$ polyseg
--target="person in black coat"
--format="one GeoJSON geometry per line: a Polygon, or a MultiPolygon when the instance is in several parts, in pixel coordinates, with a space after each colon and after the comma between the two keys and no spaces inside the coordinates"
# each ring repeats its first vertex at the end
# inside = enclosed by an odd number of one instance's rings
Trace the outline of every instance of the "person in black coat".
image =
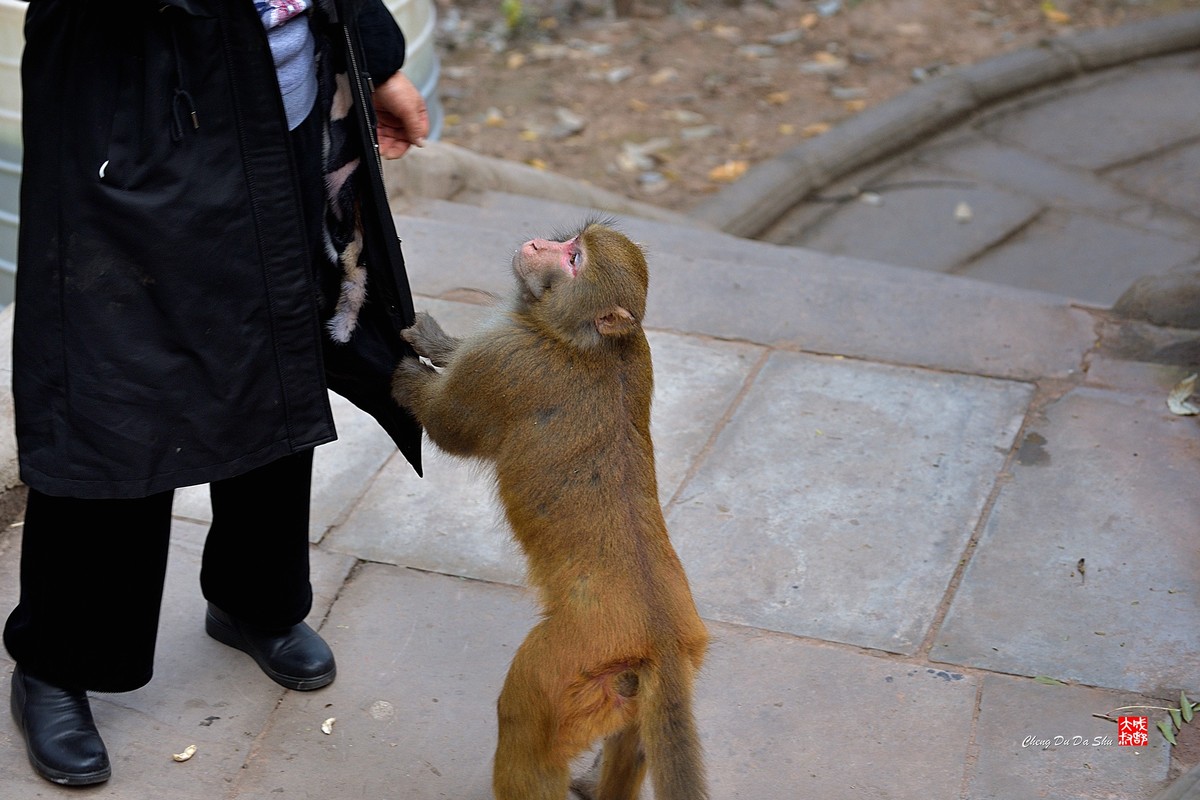
{"type": "Polygon", "coordinates": [[[405,40],[381,0],[31,0],[27,10],[22,68],[24,154],[13,345],[13,387],[21,477],[29,489],[22,543],[20,600],[4,627],[4,644],[16,662],[10,703],[35,771],[55,783],[75,785],[104,782],[112,771],[85,693],[130,691],[150,681],[165,572],[174,488],[209,483],[213,516],[201,564],[208,634],[251,655],[269,677],[294,690],[313,690],[332,682],[337,669],[330,647],[303,621],[312,604],[308,557],[308,509],[313,448],[336,438],[327,390],[334,389],[374,416],[420,473],[420,429],[389,397],[390,372],[409,350],[398,333],[412,321],[412,302],[384,189],[380,157],[397,157],[429,133],[425,101],[402,72],[405,40]]]}

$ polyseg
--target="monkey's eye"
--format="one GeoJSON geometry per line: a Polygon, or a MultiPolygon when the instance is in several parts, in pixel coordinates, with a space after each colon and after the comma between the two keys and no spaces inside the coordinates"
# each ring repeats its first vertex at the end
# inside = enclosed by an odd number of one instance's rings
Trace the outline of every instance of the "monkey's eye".
{"type": "Polygon", "coordinates": [[[570,264],[573,270],[577,273],[582,264],[583,255],[581,250],[577,249],[573,249],[570,256],[570,264]]]}

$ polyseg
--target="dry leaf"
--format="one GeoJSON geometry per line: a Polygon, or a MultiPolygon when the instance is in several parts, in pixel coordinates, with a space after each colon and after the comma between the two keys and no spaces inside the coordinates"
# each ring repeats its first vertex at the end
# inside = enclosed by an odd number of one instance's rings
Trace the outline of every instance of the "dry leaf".
{"type": "Polygon", "coordinates": [[[768,94],[766,98],[767,102],[771,105],[780,106],[786,104],[790,98],[790,94],[785,91],[776,91],[768,94]]]}
{"type": "Polygon", "coordinates": [[[331,735],[332,733],[333,726],[336,720],[336,717],[330,717],[321,724],[321,730],[323,734],[331,735]]]}
{"type": "Polygon", "coordinates": [[[806,138],[810,138],[818,136],[828,131],[832,126],[826,122],[819,122],[806,125],[801,131],[801,135],[806,138]]]}
{"type": "Polygon", "coordinates": [[[748,169],[748,162],[744,160],[730,160],[710,171],[708,176],[710,180],[721,182],[733,182],[740,178],[748,169]]]}
{"type": "Polygon", "coordinates": [[[717,23],[712,30],[714,36],[728,42],[735,42],[740,40],[741,36],[741,30],[737,27],[717,23]]]}
{"type": "Polygon", "coordinates": [[[1043,14],[1048,21],[1054,24],[1066,24],[1070,22],[1071,16],[1067,13],[1056,8],[1053,3],[1048,1],[1043,2],[1041,8],[1043,14]]]}
{"type": "Polygon", "coordinates": [[[677,80],[679,77],[679,71],[670,67],[665,67],[652,74],[648,80],[651,86],[660,86],[668,82],[677,80]]]}
{"type": "Polygon", "coordinates": [[[185,762],[192,758],[197,750],[197,746],[193,744],[186,747],[183,752],[173,754],[172,757],[175,762],[185,762]]]}
{"type": "Polygon", "coordinates": [[[815,13],[807,13],[801,18],[800,23],[801,27],[808,30],[814,29],[819,22],[819,16],[815,13]]]}
{"type": "Polygon", "coordinates": [[[862,99],[852,99],[844,102],[844,106],[847,111],[854,113],[861,111],[867,107],[867,101],[862,99]]]}
{"type": "Polygon", "coordinates": [[[778,128],[779,134],[785,136],[792,136],[796,131],[795,125],[788,123],[781,123],[778,128]]]}
{"type": "Polygon", "coordinates": [[[508,55],[506,62],[508,68],[512,70],[518,69],[525,65],[526,58],[524,54],[518,52],[514,52],[508,55]]]}
{"type": "Polygon", "coordinates": [[[1198,378],[1198,374],[1192,374],[1178,383],[1168,395],[1167,402],[1169,410],[1174,414],[1184,416],[1190,416],[1200,414],[1200,408],[1189,400],[1195,390],[1198,378]]]}
{"type": "Polygon", "coordinates": [[[530,142],[534,142],[539,139],[539,135],[537,131],[527,129],[522,131],[518,134],[518,138],[523,141],[530,142]]]}
{"type": "Polygon", "coordinates": [[[539,158],[531,158],[526,163],[527,165],[539,170],[545,171],[548,167],[548,164],[543,160],[539,158]]]}
{"type": "Polygon", "coordinates": [[[650,107],[650,105],[644,101],[636,98],[630,98],[628,102],[628,106],[632,111],[639,112],[647,111],[650,107]]]}

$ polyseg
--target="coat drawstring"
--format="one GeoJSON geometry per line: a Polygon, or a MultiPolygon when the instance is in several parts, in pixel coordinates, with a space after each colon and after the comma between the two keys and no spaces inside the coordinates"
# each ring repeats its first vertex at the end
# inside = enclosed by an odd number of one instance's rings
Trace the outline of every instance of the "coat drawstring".
{"type": "Polygon", "coordinates": [[[183,119],[185,116],[190,119],[192,129],[196,131],[199,127],[198,116],[194,100],[186,88],[183,59],[178,39],[178,33],[174,25],[170,25],[171,40],[176,70],[176,84],[171,103],[171,113],[172,117],[171,134],[173,141],[178,142],[182,140],[185,132],[183,119]]]}

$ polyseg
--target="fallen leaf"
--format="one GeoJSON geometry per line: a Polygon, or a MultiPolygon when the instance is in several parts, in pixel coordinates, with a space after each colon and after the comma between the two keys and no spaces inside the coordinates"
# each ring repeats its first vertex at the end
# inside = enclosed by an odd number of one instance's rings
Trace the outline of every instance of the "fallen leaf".
{"type": "Polygon", "coordinates": [[[537,131],[527,129],[522,131],[518,134],[518,138],[523,141],[530,142],[534,142],[539,139],[539,135],[537,131]]]}
{"type": "Polygon", "coordinates": [[[708,175],[710,180],[721,182],[733,182],[740,178],[748,169],[748,162],[744,160],[730,160],[710,171],[708,175]]]}
{"type": "Polygon", "coordinates": [[[801,27],[807,30],[810,30],[816,27],[819,22],[819,15],[815,13],[807,13],[801,18],[800,23],[801,27]]]}
{"type": "Polygon", "coordinates": [[[790,94],[785,91],[776,91],[768,94],[766,98],[767,101],[770,105],[779,106],[786,104],[790,98],[790,94]]]}
{"type": "Polygon", "coordinates": [[[197,746],[193,744],[188,746],[180,753],[176,753],[172,755],[173,760],[177,762],[183,762],[187,761],[193,757],[197,750],[197,746]]]}
{"type": "Polygon", "coordinates": [[[547,163],[543,160],[539,158],[531,158],[526,163],[527,165],[539,170],[545,171],[548,167],[547,163]]]}
{"type": "Polygon", "coordinates": [[[652,74],[648,80],[651,86],[660,86],[666,83],[677,80],[679,76],[678,70],[670,67],[665,67],[652,74]]]}
{"type": "Polygon", "coordinates": [[[1046,685],[1055,686],[1067,686],[1064,682],[1058,680],[1047,676],[1043,676],[1039,675],[1034,678],[1035,682],[1046,685]]]}
{"type": "Polygon", "coordinates": [[[714,36],[728,42],[735,42],[741,39],[741,31],[738,27],[725,25],[719,23],[713,27],[712,32],[714,36]]]}
{"type": "Polygon", "coordinates": [[[1071,18],[1070,14],[1057,9],[1051,0],[1047,0],[1041,4],[1042,13],[1047,20],[1054,24],[1066,24],[1070,22],[1071,18]]]}
{"type": "Polygon", "coordinates": [[[510,53],[506,60],[507,69],[514,70],[518,69],[525,65],[526,58],[524,54],[517,52],[510,53]]]}
{"type": "Polygon", "coordinates": [[[790,136],[796,133],[795,125],[788,123],[781,123],[778,128],[779,135],[790,136]]]}
{"type": "Polygon", "coordinates": [[[1178,383],[1170,392],[1167,399],[1168,408],[1175,415],[1188,416],[1200,414],[1200,408],[1190,401],[1190,397],[1194,393],[1199,375],[1194,373],[1178,383]]]}
{"type": "Polygon", "coordinates": [[[862,99],[855,99],[851,100],[848,100],[843,103],[847,111],[854,113],[861,111],[866,108],[867,101],[862,99]]]}
{"type": "Polygon", "coordinates": [[[630,98],[628,102],[628,106],[632,111],[639,112],[647,111],[650,107],[648,103],[636,98],[630,98]]]}
{"type": "Polygon", "coordinates": [[[817,122],[805,126],[801,131],[801,135],[806,138],[810,138],[818,136],[828,131],[831,127],[830,123],[824,122],[817,122]]]}

